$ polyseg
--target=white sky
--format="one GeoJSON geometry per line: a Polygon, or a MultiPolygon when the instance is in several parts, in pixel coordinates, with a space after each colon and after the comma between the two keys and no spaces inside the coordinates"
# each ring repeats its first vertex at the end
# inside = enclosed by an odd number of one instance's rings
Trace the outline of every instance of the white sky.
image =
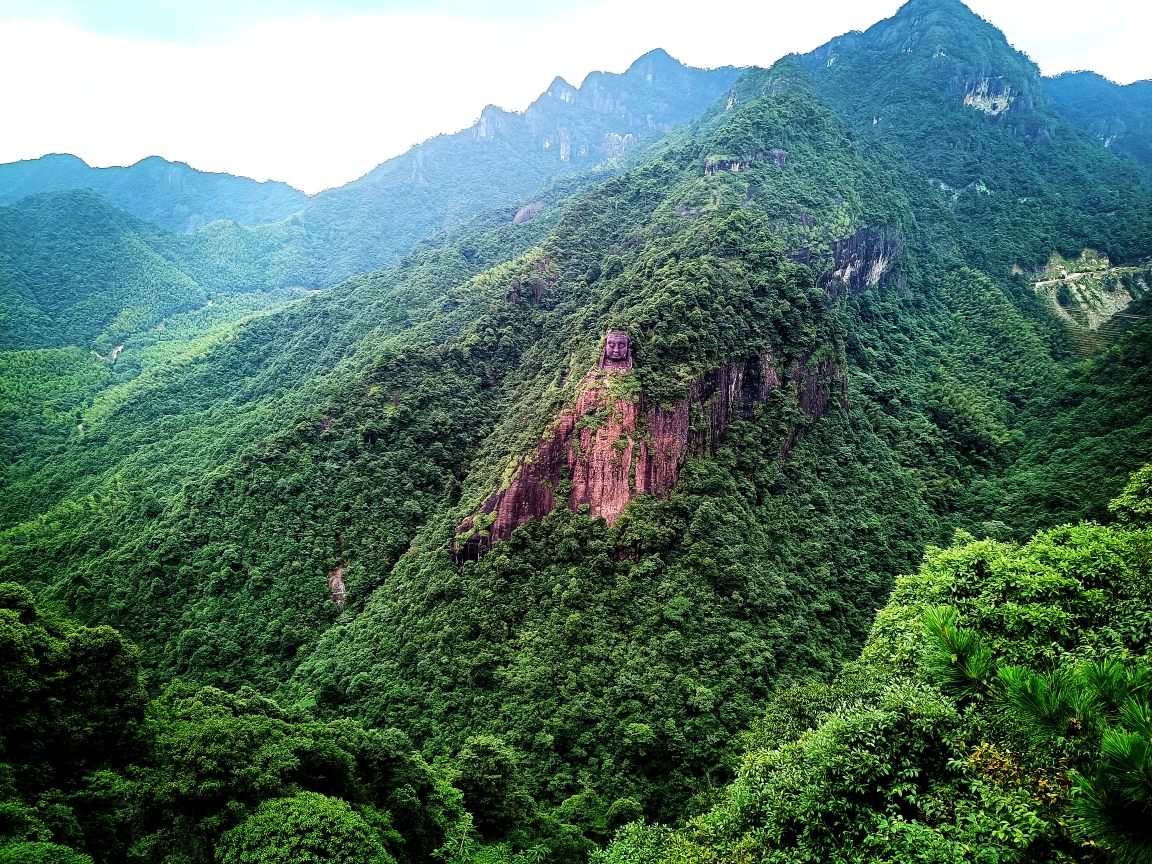
{"type": "MultiPolygon", "coordinates": [[[[0,3],[0,163],[68,151],[97,166],[129,164],[151,154],[186,162],[200,169],[285,181],[310,193],[347,182],[431,135],[469,127],[487,103],[522,111],[559,74],[575,85],[591,70],[623,71],[635,58],[656,46],[695,66],[770,64],[788,51],[806,51],[849,29],[862,29],[895,11],[899,0],[729,0],[713,4],[684,0],[622,0],[612,3],[574,3],[555,11],[543,4],[531,15],[486,14],[481,3],[452,14],[405,11],[347,16],[263,18],[229,30],[222,41],[165,42],[155,37],[116,35],[62,17],[38,18],[25,6],[13,12],[0,3]]],[[[1152,76],[1152,3],[1096,0],[1087,21],[1082,1],[971,0],[970,6],[1004,30],[1010,42],[1031,55],[1046,74],[1087,67],[1122,83],[1152,76]]]]}

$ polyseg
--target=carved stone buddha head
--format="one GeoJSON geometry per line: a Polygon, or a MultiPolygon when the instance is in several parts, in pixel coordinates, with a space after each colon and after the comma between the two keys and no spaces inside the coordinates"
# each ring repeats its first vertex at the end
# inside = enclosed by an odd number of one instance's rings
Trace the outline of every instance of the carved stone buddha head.
{"type": "Polygon", "coordinates": [[[629,336],[626,332],[612,330],[607,333],[599,368],[613,370],[630,369],[632,365],[629,336]]]}

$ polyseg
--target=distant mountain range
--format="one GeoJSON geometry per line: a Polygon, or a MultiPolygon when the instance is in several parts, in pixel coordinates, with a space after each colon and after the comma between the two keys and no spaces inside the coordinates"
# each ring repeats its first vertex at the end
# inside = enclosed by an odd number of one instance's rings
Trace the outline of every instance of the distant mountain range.
{"type": "Polygon", "coordinates": [[[38,159],[0,165],[0,205],[35,194],[89,187],[129,213],[173,232],[193,232],[218,219],[253,228],[299,216],[289,241],[294,268],[284,276],[292,283],[316,289],[393,262],[426,235],[461,224],[485,210],[514,202],[558,176],[586,170],[624,154],[639,141],[688,123],[734,82],[740,71],[733,66],[709,70],[687,67],[658,48],[640,58],[622,74],[592,72],[578,88],[559,78],[522,114],[488,105],[471,128],[453,134],[439,135],[384,163],[350,184],[309,196],[285,184],[198,171],[185,164],[151,157],[126,168],[92,168],[74,156],[55,154],[38,159]]]}
{"type": "Polygon", "coordinates": [[[199,171],[182,162],[170,162],[158,156],[151,156],[127,167],[93,168],[74,155],[50,154],[36,159],[0,164],[0,205],[8,205],[29,195],[86,188],[91,189],[134,216],[151,221],[171,232],[193,232],[211,222],[224,219],[249,227],[283,220],[306,207],[307,195],[284,183],[271,181],[262,183],[235,175],[199,171]]]}
{"type": "Polygon", "coordinates": [[[233,295],[255,292],[266,293],[299,285],[301,230],[298,218],[249,229],[230,221],[216,221],[193,233],[174,233],[127,212],[91,190],[84,188],[29,196],[0,209],[0,351],[81,345],[105,354],[131,335],[153,329],[169,315],[192,310],[233,295]]]}
{"type": "MultiPolygon", "coordinates": [[[[290,287],[320,288],[396,261],[421,239],[501,205],[524,204],[523,219],[536,212],[525,196],[557,177],[617,159],[643,139],[672,130],[696,118],[712,100],[732,87],[740,71],[734,67],[706,70],[687,67],[659,49],[642,56],[623,74],[592,72],[578,88],[559,78],[522,114],[487,105],[474,125],[460,132],[436,136],[345,185],[310,197],[286,184],[206,172],[154,156],[124,168],[92,168],[75,156],[60,154],[0,165],[0,206],[32,195],[87,188],[128,213],[174,233],[194,234],[214,222],[231,221],[233,228],[214,227],[213,239],[164,242],[172,248],[213,248],[212,263],[201,260],[200,271],[212,270],[216,291],[290,287]],[[269,266],[254,266],[248,246],[277,253],[269,266]],[[226,284],[240,270],[240,285],[226,284]]],[[[1036,67],[1012,52],[996,57],[993,42],[976,51],[953,44],[951,54],[943,41],[930,60],[934,77],[944,65],[950,70],[948,85],[995,124],[1012,126],[1020,135],[1050,136],[1052,107],[1101,146],[1152,169],[1152,81],[1119,86],[1089,71],[1042,79],[1036,67]]],[[[886,140],[899,132],[892,117],[908,108],[912,92],[892,75],[873,75],[875,93],[850,87],[850,101],[836,97],[837,83],[868,57],[886,58],[891,27],[844,34],[803,58],[823,92],[846,117],[854,114],[860,133],[886,140]]],[[[971,183],[979,154],[961,158],[954,148],[945,163],[920,165],[951,188],[971,183]]],[[[900,34],[908,44],[945,33],[946,24],[925,22],[900,34]]],[[[940,148],[914,140],[925,130],[915,129],[904,143],[939,162],[940,148]]],[[[920,54],[903,52],[891,69],[922,62],[920,54]]],[[[926,75],[930,70],[908,66],[900,75],[926,75]]],[[[50,207],[58,217],[67,219],[67,207],[50,207]]]]}
{"type": "Polygon", "coordinates": [[[578,88],[559,78],[521,115],[489,105],[471,128],[455,134],[438,136],[387,162],[352,183],[317,195],[304,211],[304,225],[308,236],[309,284],[318,286],[393,262],[423,236],[458,225],[482,211],[517,200],[559,175],[585,170],[623,154],[640,140],[693,121],[715,98],[731,87],[741,71],[731,66],[707,71],[686,66],[659,49],[636,60],[624,74],[591,73],[578,88]]]}

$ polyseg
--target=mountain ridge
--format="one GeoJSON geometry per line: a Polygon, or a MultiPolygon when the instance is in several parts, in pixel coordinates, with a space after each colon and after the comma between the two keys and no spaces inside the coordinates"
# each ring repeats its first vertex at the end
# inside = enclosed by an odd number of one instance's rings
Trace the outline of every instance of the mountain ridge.
{"type": "Polygon", "coordinates": [[[434,136],[344,185],[308,197],[285,184],[210,174],[152,156],[128,168],[92,169],[73,156],[53,156],[0,166],[0,205],[28,194],[89,185],[124,209],[174,232],[193,232],[220,218],[254,229],[298,217],[302,230],[287,248],[300,259],[291,280],[309,288],[323,288],[357,273],[366,273],[393,262],[424,236],[462,223],[494,207],[509,204],[562,175],[588,169],[623,154],[640,138],[662,133],[695,117],[707,103],[728,88],[739,72],[733,66],[707,70],[686,66],[658,48],[637,59],[624,73],[589,72],[578,89],[566,84],[544,91],[524,112],[509,112],[489,104],[466,130],[434,136]],[[211,193],[197,194],[196,185],[214,187],[241,200],[212,202],[211,193]],[[155,202],[140,189],[159,190],[155,202]]]}
{"type": "Polygon", "coordinates": [[[224,219],[249,227],[283,220],[302,208],[306,200],[305,194],[280,181],[259,181],[223,172],[204,172],[178,161],[169,161],[159,156],[149,156],[125,167],[92,168],[80,158],[69,154],[49,154],[36,159],[0,164],[0,206],[11,204],[28,195],[89,187],[126,211],[175,232],[193,232],[213,221],[224,219]]]}
{"type": "Polygon", "coordinates": [[[1101,145],[1138,163],[1148,170],[1152,170],[1152,80],[1135,81],[1127,85],[1119,85],[1091,71],[1077,71],[1044,78],[1044,92],[1054,106],[1079,128],[1101,145]]]}
{"type": "Polygon", "coordinates": [[[340,257],[361,262],[368,271],[391,261],[410,248],[418,237],[453,225],[485,209],[523,197],[550,179],[623,155],[637,139],[689,121],[732,83],[739,71],[732,67],[704,71],[683,65],[658,48],[636,60],[623,74],[591,72],[577,89],[564,82],[556,92],[551,86],[522,113],[510,112],[489,104],[472,126],[460,132],[435,136],[344,186],[318,194],[304,214],[305,225],[318,239],[309,249],[312,270],[307,284],[333,282],[352,274],[346,265],[330,263],[332,247],[341,250],[340,257]],[[405,201],[412,223],[396,228],[389,213],[396,201],[405,201]],[[479,184],[458,169],[467,164],[491,179],[479,184]]]}

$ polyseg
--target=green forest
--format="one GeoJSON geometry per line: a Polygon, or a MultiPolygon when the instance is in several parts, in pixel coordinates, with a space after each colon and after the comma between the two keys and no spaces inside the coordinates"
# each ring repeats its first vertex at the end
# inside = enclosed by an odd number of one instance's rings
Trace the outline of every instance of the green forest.
{"type": "MultiPolygon", "coordinates": [[[[404,864],[750,864],[757,862],[1152,862],[1152,231],[1152,184],[1134,130],[1127,149],[1102,146],[1074,86],[1051,98],[1035,64],[957,0],[911,0],[889,20],[726,80],[704,112],[590,168],[539,169],[531,194],[483,202],[411,240],[397,262],[320,289],[304,278],[315,237],[304,215],[253,228],[225,220],[178,235],[88,189],[43,191],[0,210],[0,864],[236,864],[335,861],[404,864]],[[627,367],[605,366],[607,332],[628,334],[627,367]]],[[[451,169],[495,190],[491,155],[451,169]]],[[[376,242],[350,222],[334,253],[376,242]]]]}

